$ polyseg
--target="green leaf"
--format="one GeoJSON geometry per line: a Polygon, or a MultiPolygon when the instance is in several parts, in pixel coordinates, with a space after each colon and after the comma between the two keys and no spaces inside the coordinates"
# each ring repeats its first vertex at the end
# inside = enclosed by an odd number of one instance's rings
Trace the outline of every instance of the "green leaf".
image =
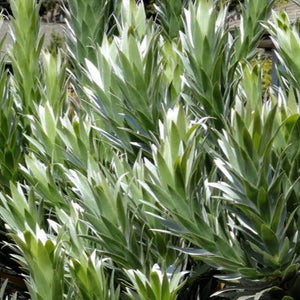
{"type": "Polygon", "coordinates": [[[266,225],[264,224],[262,224],[261,229],[261,236],[264,243],[264,247],[268,250],[271,255],[278,255],[279,247],[279,243],[277,238],[273,231],[266,225]]]}
{"type": "Polygon", "coordinates": [[[150,274],[150,282],[152,290],[155,295],[155,299],[161,299],[161,281],[157,272],[152,270],[150,274]]]}
{"type": "Polygon", "coordinates": [[[270,219],[270,209],[269,205],[270,205],[267,192],[265,190],[262,186],[259,190],[257,200],[258,208],[259,208],[262,219],[266,221],[268,223],[270,219]]]}

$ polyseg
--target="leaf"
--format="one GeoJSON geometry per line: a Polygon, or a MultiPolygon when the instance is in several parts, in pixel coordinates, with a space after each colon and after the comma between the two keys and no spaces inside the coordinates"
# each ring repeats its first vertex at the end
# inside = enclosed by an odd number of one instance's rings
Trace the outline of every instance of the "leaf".
{"type": "Polygon", "coordinates": [[[152,270],[150,274],[150,282],[152,290],[155,296],[155,299],[161,299],[161,285],[162,283],[157,272],[152,270]]]}
{"type": "Polygon", "coordinates": [[[267,148],[271,139],[272,139],[273,135],[273,130],[275,123],[275,118],[277,110],[277,106],[275,105],[270,112],[267,117],[266,121],[264,125],[263,130],[260,141],[258,152],[261,155],[263,155],[267,148]]]}
{"type": "Polygon", "coordinates": [[[217,236],[215,236],[215,239],[216,247],[221,255],[228,259],[235,260],[236,260],[237,263],[241,263],[241,259],[235,250],[235,246],[231,245],[228,240],[222,239],[221,237],[217,236]]]}
{"type": "Polygon", "coordinates": [[[243,141],[245,149],[247,152],[249,156],[249,157],[253,158],[254,156],[254,150],[255,152],[253,145],[252,139],[250,135],[248,130],[245,127],[243,130],[243,141]]]}
{"type": "Polygon", "coordinates": [[[189,255],[193,256],[197,256],[202,257],[200,256],[206,257],[214,255],[206,250],[194,248],[182,248],[173,246],[172,249],[174,249],[189,255]]]}
{"type": "Polygon", "coordinates": [[[270,211],[268,195],[264,188],[262,186],[259,190],[257,200],[258,208],[259,208],[262,219],[267,223],[269,222],[270,218],[270,211]]]}
{"type": "Polygon", "coordinates": [[[278,255],[279,247],[279,243],[277,238],[273,231],[266,225],[264,224],[262,224],[261,229],[261,235],[262,239],[264,242],[264,247],[268,250],[270,254],[275,255],[273,256],[278,255]]]}
{"type": "Polygon", "coordinates": [[[254,280],[258,278],[262,277],[262,274],[256,270],[252,268],[239,268],[238,271],[240,272],[242,276],[247,278],[250,279],[254,279],[254,280]]]}
{"type": "MultiPolygon", "coordinates": [[[[163,276],[161,288],[161,300],[169,300],[170,298],[170,287],[168,277],[165,273],[163,276]]],[[[174,278],[173,276],[172,280],[174,278]]]]}

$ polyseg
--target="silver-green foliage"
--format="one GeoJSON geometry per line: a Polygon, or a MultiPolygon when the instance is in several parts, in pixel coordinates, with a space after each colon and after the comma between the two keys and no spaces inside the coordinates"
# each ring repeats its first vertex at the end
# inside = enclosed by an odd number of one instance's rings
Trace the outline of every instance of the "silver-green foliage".
{"type": "Polygon", "coordinates": [[[60,53],[55,57],[41,51],[36,3],[32,0],[12,1],[14,13],[14,46],[9,53],[16,75],[8,80],[3,72],[0,82],[1,109],[0,116],[0,133],[5,141],[0,148],[0,171],[1,176],[0,215],[11,238],[10,245],[16,251],[13,255],[22,266],[31,299],[165,299],[220,294],[230,299],[259,299],[266,295],[272,299],[297,299],[299,276],[299,130],[299,65],[293,53],[299,48],[299,36],[284,14],[274,15],[273,22],[258,23],[269,15],[272,1],[245,1],[240,32],[230,33],[226,21],[226,7],[215,6],[217,1],[201,0],[175,7],[169,13],[167,8],[172,2],[158,2],[159,23],[147,19],[143,5],[128,0],[119,5],[116,1],[70,0],[68,41],[67,55],[60,53]],[[285,74],[279,74],[283,86],[262,95],[260,66],[253,67],[248,62],[265,27],[271,33],[280,62],[285,66],[285,74]],[[225,289],[203,288],[201,275],[215,274],[211,281],[225,282],[225,289]],[[69,72],[76,96],[71,100],[66,75],[67,58],[71,64],[69,72]],[[181,11],[182,20],[176,19],[174,11],[181,11]]]}

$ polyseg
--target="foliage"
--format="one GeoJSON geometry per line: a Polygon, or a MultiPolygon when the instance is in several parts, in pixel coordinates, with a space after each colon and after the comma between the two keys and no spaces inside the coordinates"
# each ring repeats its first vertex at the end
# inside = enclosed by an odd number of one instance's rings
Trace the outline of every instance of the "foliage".
{"type": "Polygon", "coordinates": [[[258,65],[261,69],[262,83],[262,87],[263,91],[266,91],[272,84],[272,58],[270,54],[268,53],[263,53],[265,52],[261,53],[258,53],[255,57],[251,59],[251,65],[255,66],[258,65]]]}
{"type": "MultiPolygon", "coordinates": [[[[14,75],[9,77],[0,63],[0,134],[4,142],[0,146],[0,215],[6,231],[12,258],[20,264],[30,299],[191,299],[215,297],[230,299],[297,299],[299,292],[299,170],[300,156],[299,75],[300,66],[295,53],[299,52],[300,39],[297,30],[291,25],[285,13],[273,14],[273,21],[259,22],[269,17],[274,1],[248,0],[243,3],[241,28],[232,34],[228,29],[226,8],[217,1],[201,0],[191,2],[158,1],[155,7],[159,21],[148,18],[143,4],[130,0],[122,1],[70,0],[66,13],[68,19],[67,46],[65,51],[58,49],[56,56],[42,49],[43,40],[39,29],[38,6],[34,0],[11,1],[15,18],[13,22],[14,44],[8,55],[13,65],[14,75]],[[266,29],[271,34],[280,63],[285,69],[277,69],[281,85],[264,90],[260,65],[253,63],[257,44],[266,29]]],[[[5,283],[0,295],[4,297],[5,283]]]]}
{"type": "Polygon", "coordinates": [[[282,6],[287,4],[291,1],[289,0],[277,0],[276,3],[277,6],[282,6]]]}
{"type": "Polygon", "coordinates": [[[56,55],[58,54],[59,50],[60,49],[64,50],[65,48],[65,43],[64,36],[60,34],[56,33],[52,33],[51,35],[51,39],[49,44],[47,48],[47,49],[51,54],[56,55]]]}
{"type": "Polygon", "coordinates": [[[39,61],[43,39],[39,35],[39,17],[35,0],[25,1],[18,0],[10,2],[14,18],[12,21],[14,33],[14,46],[10,52],[10,57],[14,71],[16,96],[19,101],[19,106],[23,114],[31,113],[32,104],[32,100],[38,101],[39,91],[37,87],[38,83],[37,78],[39,78],[39,61]]]}

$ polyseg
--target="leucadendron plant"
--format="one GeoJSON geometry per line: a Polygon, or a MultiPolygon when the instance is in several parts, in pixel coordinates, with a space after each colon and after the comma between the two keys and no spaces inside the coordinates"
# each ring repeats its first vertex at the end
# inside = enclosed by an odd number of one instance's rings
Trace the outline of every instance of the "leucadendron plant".
{"type": "Polygon", "coordinates": [[[10,181],[15,182],[18,180],[18,164],[22,161],[23,143],[23,139],[21,135],[20,121],[20,117],[17,112],[16,104],[9,88],[9,77],[8,73],[4,68],[4,61],[7,56],[2,56],[0,63],[0,71],[1,75],[0,84],[0,134],[1,138],[0,155],[0,174],[1,190],[9,191],[9,185],[10,181]]]}
{"type": "MultiPolygon", "coordinates": [[[[208,0],[156,2],[157,17],[148,18],[143,4],[132,0],[121,1],[69,0],[67,11],[66,51],[53,56],[44,50],[38,15],[39,7],[34,0],[11,0],[14,15],[12,23],[13,44],[8,53],[15,73],[9,77],[0,63],[0,172],[0,216],[6,246],[17,265],[16,272],[22,273],[27,290],[12,297],[28,298],[36,300],[76,299],[125,299],[207,299],[212,296],[228,299],[299,299],[299,124],[299,65],[295,56],[300,42],[299,34],[283,13],[276,14],[267,22],[274,1],[246,0],[243,5],[240,30],[230,30],[227,20],[227,8],[223,2],[208,0]],[[268,29],[281,65],[277,67],[281,86],[262,91],[260,66],[250,63],[260,37],[268,29]]],[[[5,297],[5,282],[0,295],[5,297]]]]}
{"type": "Polygon", "coordinates": [[[40,32],[38,6],[35,0],[25,1],[18,0],[16,1],[10,1],[13,16],[12,21],[13,31],[12,35],[13,41],[12,47],[9,51],[9,57],[11,61],[14,72],[15,96],[19,102],[19,107],[23,115],[25,115],[32,112],[34,102],[38,102],[40,97],[39,93],[38,82],[39,74],[40,76],[39,62],[41,50],[43,43],[43,38],[40,32]]]}

